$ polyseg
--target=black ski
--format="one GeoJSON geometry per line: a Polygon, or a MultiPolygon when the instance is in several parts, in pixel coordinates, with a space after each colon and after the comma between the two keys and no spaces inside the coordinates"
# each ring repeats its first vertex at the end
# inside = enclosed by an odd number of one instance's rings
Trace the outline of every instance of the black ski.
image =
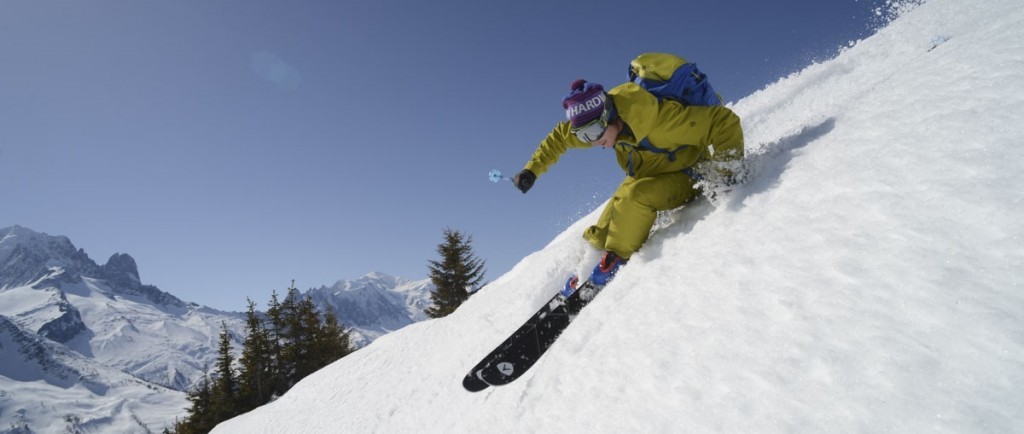
{"type": "Polygon", "coordinates": [[[602,288],[593,284],[588,280],[579,286],[577,290],[567,298],[560,293],[556,295],[509,337],[475,366],[466,376],[463,381],[464,388],[471,392],[481,391],[488,387],[508,384],[520,377],[533,366],[582,309],[602,288]]]}

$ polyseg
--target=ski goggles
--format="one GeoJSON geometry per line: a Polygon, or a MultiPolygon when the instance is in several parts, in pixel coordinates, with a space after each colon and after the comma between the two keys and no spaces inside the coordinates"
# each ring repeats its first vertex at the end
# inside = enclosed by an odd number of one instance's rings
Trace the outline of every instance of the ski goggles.
{"type": "Polygon", "coordinates": [[[609,105],[606,105],[604,110],[602,112],[601,116],[582,126],[571,128],[571,132],[580,140],[584,142],[591,143],[599,140],[607,129],[609,124],[608,120],[610,115],[609,105]]]}

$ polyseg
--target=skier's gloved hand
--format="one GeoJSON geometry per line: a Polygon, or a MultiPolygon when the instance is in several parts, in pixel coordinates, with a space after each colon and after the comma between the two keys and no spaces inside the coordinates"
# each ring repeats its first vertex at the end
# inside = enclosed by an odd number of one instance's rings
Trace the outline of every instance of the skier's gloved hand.
{"type": "Polygon", "coordinates": [[[527,169],[524,169],[512,179],[517,188],[525,194],[530,189],[531,189],[536,179],[536,175],[531,171],[527,169]]]}

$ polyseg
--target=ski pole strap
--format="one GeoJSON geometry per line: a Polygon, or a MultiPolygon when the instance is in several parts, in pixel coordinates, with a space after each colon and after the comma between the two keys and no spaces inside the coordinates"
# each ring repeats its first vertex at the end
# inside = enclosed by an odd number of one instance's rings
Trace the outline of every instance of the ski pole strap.
{"type": "Polygon", "coordinates": [[[628,174],[630,177],[634,177],[635,173],[633,163],[633,155],[636,150],[636,147],[623,142],[618,142],[615,146],[622,146],[628,148],[627,160],[627,164],[628,174]]]}

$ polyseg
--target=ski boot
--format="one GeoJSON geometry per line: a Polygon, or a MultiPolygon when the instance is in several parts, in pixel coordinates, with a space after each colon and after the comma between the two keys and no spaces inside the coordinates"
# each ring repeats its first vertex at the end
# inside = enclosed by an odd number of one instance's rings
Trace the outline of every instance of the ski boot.
{"type": "Polygon", "coordinates": [[[578,276],[575,274],[569,277],[560,293],[564,299],[568,299],[578,288],[579,280],[578,276]]]}
{"type": "MultiPolygon", "coordinates": [[[[586,300],[592,299],[595,291],[593,291],[594,287],[602,287],[608,284],[617,272],[619,268],[627,262],[613,252],[607,251],[593,270],[589,280],[592,285],[584,285],[585,292],[580,294],[580,297],[586,300]]],[[[560,294],[566,299],[579,289],[580,285],[578,276],[572,274],[566,282],[560,294]]]]}
{"type": "Polygon", "coordinates": [[[602,287],[606,285],[610,282],[617,272],[619,268],[627,262],[612,251],[606,251],[600,261],[593,270],[589,280],[595,285],[602,287]]]}

